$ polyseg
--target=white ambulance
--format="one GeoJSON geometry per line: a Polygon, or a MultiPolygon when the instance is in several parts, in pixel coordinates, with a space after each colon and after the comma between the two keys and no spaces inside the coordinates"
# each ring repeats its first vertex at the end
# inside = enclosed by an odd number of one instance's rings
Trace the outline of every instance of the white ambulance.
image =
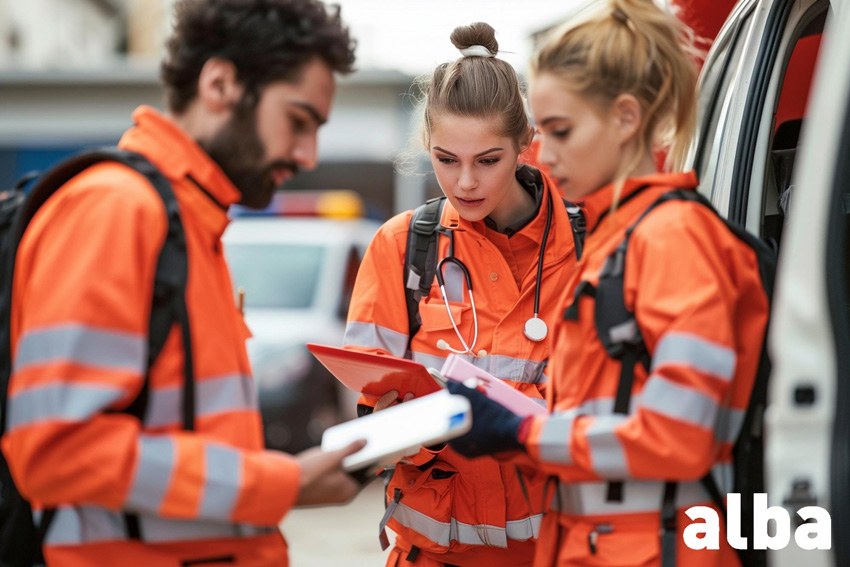
{"type": "Polygon", "coordinates": [[[850,15],[846,1],[808,0],[740,0],[711,48],[701,76],[699,129],[691,151],[690,165],[698,171],[701,190],[726,217],[779,244],[779,269],[768,341],[773,365],[765,423],[767,493],[770,505],[785,507],[793,519],[802,506],[819,506],[829,511],[832,521],[832,550],[807,552],[791,542],[785,549],[768,552],[771,567],[828,567],[850,565],[850,464],[850,233],[850,15]]]}

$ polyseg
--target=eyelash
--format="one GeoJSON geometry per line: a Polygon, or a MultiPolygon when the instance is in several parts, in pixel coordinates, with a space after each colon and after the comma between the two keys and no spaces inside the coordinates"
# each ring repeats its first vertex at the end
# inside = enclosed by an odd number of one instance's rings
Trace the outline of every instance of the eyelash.
{"type": "MultiPolygon", "coordinates": [[[[490,166],[494,165],[500,161],[500,158],[485,158],[478,162],[485,166],[490,166]]],[[[438,160],[440,163],[447,164],[453,164],[457,161],[453,158],[443,157],[439,157],[438,160]]]]}
{"type": "Polygon", "coordinates": [[[566,128],[566,129],[558,131],[553,131],[552,134],[554,137],[562,139],[567,137],[571,130],[570,128],[566,128]]]}

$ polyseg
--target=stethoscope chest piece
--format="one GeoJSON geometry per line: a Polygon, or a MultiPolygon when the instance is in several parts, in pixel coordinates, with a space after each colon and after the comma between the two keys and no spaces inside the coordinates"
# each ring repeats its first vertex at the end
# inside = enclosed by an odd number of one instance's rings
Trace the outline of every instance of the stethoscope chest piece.
{"type": "Polygon", "coordinates": [[[526,321],[524,328],[524,335],[530,340],[534,342],[541,342],[548,336],[548,328],[545,322],[538,317],[533,317],[526,321]]]}

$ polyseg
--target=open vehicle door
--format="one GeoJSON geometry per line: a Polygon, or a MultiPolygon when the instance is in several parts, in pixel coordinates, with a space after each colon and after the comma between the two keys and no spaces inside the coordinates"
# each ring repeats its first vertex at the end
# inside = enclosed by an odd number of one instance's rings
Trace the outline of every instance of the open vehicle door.
{"type": "Polygon", "coordinates": [[[766,417],[768,487],[771,505],[785,505],[791,513],[803,505],[816,505],[827,509],[832,519],[832,551],[802,551],[793,542],[784,550],[771,552],[770,560],[773,567],[829,567],[850,565],[850,541],[844,533],[850,522],[850,343],[850,143],[850,12],[845,6],[828,25],[823,56],[819,62],[796,172],[793,178],[796,189],[782,246],[769,346],[773,362],[769,410],[766,417]]]}

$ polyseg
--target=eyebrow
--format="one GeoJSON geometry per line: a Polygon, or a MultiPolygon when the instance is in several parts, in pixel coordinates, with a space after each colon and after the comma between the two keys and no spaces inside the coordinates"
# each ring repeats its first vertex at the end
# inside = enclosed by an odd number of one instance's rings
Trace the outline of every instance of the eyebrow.
{"type": "MultiPolygon", "coordinates": [[[[479,153],[473,157],[477,158],[495,151],[500,151],[504,149],[500,147],[495,147],[479,153]]],[[[435,146],[434,149],[454,157],[459,157],[453,153],[438,146],[435,146]]]]}
{"type": "Polygon", "coordinates": [[[551,116],[553,117],[548,117],[542,121],[540,122],[540,126],[544,126],[549,123],[560,120],[569,120],[565,117],[561,116],[551,116]]]}
{"type": "Polygon", "coordinates": [[[292,105],[302,109],[308,113],[319,126],[323,125],[327,122],[327,118],[322,116],[316,108],[310,104],[306,102],[302,102],[291,102],[292,105]]]}

